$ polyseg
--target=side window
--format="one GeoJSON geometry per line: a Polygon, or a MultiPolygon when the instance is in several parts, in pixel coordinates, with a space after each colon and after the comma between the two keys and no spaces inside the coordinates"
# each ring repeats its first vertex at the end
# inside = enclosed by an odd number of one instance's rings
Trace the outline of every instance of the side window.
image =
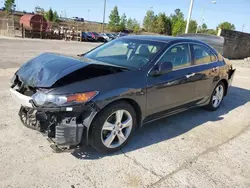
{"type": "Polygon", "coordinates": [[[191,62],[189,46],[188,44],[179,44],[181,45],[177,45],[169,49],[163,56],[160,60],[160,62],[171,62],[173,64],[173,68],[176,69],[178,69],[186,67],[191,66],[192,63],[191,62]]]}
{"type": "Polygon", "coordinates": [[[193,45],[194,55],[195,64],[197,65],[202,64],[204,64],[216,61],[216,56],[207,48],[203,46],[199,45],[193,45]]]}

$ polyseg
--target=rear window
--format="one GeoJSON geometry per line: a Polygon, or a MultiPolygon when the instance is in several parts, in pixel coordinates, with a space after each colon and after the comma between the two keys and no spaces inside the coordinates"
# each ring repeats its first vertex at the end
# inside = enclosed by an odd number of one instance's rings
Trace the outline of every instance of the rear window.
{"type": "Polygon", "coordinates": [[[196,44],[198,45],[193,45],[194,56],[195,62],[196,65],[209,63],[214,62],[218,59],[216,57],[207,47],[200,45],[196,44]]]}

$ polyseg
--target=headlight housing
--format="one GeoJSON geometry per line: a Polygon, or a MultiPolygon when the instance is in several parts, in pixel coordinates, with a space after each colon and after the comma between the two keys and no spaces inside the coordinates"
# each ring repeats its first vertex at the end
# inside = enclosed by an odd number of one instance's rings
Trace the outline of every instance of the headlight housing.
{"type": "Polygon", "coordinates": [[[75,104],[85,103],[89,101],[93,98],[98,94],[98,91],[93,91],[89,92],[72,94],[68,95],[57,95],[47,94],[43,92],[39,91],[32,96],[32,98],[36,105],[43,106],[41,105],[52,106],[65,106],[75,104]]]}

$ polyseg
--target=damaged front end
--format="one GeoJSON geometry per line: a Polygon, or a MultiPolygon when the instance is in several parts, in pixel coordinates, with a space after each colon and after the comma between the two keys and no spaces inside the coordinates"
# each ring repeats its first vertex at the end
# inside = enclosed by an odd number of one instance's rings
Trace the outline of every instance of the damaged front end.
{"type": "Polygon", "coordinates": [[[71,112],[67,112],[65,108],[57,109],[59,108],[54,108],[46,109],[38,108],[34,106],[32,108],[23,106],[22,105],[19,111],[19,115],[22,123],[27,127],[39,131],[44,135],[48,137],[49,141],[54,142],[51,146],[54,150],[58,152],[78,146],[80,144],[87,144],[88,140],[87,132],[90,125],[88,120],[93,119],[97,111],[88,105],[84,108],[78,107],[73,107],[71,112]]]}
{"type": "Polygon", "coordinates": [[[52,148],[58,151],[83,144],[88,142],[88,130],[93,119],[99,110],[99,108],[91,100],[100,92],[93,89],[89,91],[90,87],[83,88],[83,83],[82,81],[89,79],[119,72],[123,72],[121,68],[104,65],[83,62],[79,60],[53,54],[43,54],[23,65],[16,73],[13,77],[10,92],[13,98],[21,107],[19,113],[20,119],[25,126],[39,131],[48,136],[48,137],[53,143],[52,148]],[[81,92],[77,89],[77,92],[69,85],[77,82],[80,86],[75,88],[82,88],[81,92]],[[62,87],[64,88],[63,92],[55,92],[62,87]]]}
{"type": "Polygon", "coordinates": [[[63,106],[62,101],[55,101],[51,100],[53,95],[47,94],[42,94],[48,97],[39,98],[35,98],[42,92],[37,89],[28,87],[23,84],[20,84],[18,77],[16,77],[10,89],[10,93],[17,103],[21,105],[19,112],[19,114],[21,121],[26,127],[39,131],[44,135],[48,136],[49,140],[53,142],[51,146],[57,152],[77,146],[80,144],[84,144],[88,142],[88,137],[87,132],[91,122],[96,114],[99,110],[94,103],[90,102],[88,96],[81,94],[81,98],[75,98],[76,95],[65,95],[66,100],[63,106]],[[58,104],[62,104],[61,106],[58,104]]]}

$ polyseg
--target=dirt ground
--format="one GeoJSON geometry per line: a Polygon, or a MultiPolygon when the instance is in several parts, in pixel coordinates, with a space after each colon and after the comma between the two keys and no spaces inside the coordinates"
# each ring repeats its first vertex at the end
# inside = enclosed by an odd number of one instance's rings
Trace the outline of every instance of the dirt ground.
{"type": "Polygon", "coordinates": [[[89,147],[83,148],[68,152],[57,154],[52,151],[45,137],[33,130],[28,129],[21,124],[17,115],[19,107],[12,100],[8,91],[10,79],[19,66],[27,60],[43,52],[54,52],[75,55],[86,51],[99,44],[56,41],[28,40],[0,38],[0,170],[0,187],[20,188],[48,187],[55,188],[59,187],[72,188],[95,187],[192,187],[238,187],[250,187],[250,68],[247,63],[240,61],[233,62],[237,72],[232,86],[220,109],[215,112],[208,112],[203,109],[196,109],[186,112],[146,125],[138,131],[128,145],[119,152],[111,155],[101,155],[89,147]]]}

